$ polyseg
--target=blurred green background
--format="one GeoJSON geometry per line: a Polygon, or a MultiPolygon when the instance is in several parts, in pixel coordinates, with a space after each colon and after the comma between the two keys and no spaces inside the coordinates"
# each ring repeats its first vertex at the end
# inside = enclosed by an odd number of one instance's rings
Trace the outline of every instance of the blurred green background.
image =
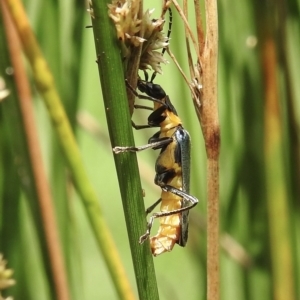
{"type": "MultiPolygon", "coordinates": [[[[300,217],[300,152],[299,143],[300,95],[299,75],[300,65],[300,1],[231,1],[219,0],[219,80],[218,93],[221,128],[220,188],[221,299],[262,299],[300,299],[300,217]]],[[[90,17],[86,10],[88,4],[78,1],[43,1],[31,0],[24,3],[32,26],[53,74],[75,133],[90,180],[95,188],[131,283],[135,290],[135,280],[119,190],[107,128],[97,69],[93,31],[84,27],[91,24],[90,17]]],[[[72,299],[117,299],[117,295],[88,223],[82,206],[72,186],[44,105],[32,84],[33,101],[35,116],[43,157],[51,187],[68,276],[72,299]]],[[[170,97],[192,138],[191,193],[200,199],[198,206],[190,214],[190,237],[186,248],[175,246],[173,251],[154,259],[160,299],[206,299],[206,239],[205,226],[206,204],[206,159],[202,135],[187,86],[171,59],[166,56],[170,63],[162,67],[163,75],[156,78],[170,97]]],[[[52,299],[51,290],[42,261],[43,254],[37,243],[38,237],[27,198],[19,181],[20,170],[16,166],[16,157],[12,154],[8,129],[13,130],[12,123],[7,124],[4,117],[7,113],[0,104],[0,250],[8,261],[8,266],[14,269],[17,284],[6,292],[18,299],[52,299]]],[[[138,154],[142,183],[145,193],[145,206],[149,206],[159,198],[160,189],[153,184],[155,159],[158,153],[150,150],[138,154]]],[[[188,71],[182,21],[173,8],[173,26],[170,46],[183,68],[188,71]]],[[[136,145],[144,145],[155,130],[135,131],[136,145]]],[[[155,8],[154,17],[160,14],[161,1],[144,1],[144,8],[155,8]]],[[[148,113],[136,111],[132,117],[137,124],[144,124],[148,113]]]]}

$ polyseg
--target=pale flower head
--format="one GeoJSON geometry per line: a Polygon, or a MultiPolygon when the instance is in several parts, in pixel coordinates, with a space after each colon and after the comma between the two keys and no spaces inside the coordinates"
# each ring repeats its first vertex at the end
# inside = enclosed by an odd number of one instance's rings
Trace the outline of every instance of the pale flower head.
{"type": "MultiPolygon", "coordinates": [[[[0,252],[0,291],[4,289],[8,288],[12,286],[16,283],[14,279],[11,278],[13,274],[13,272],[11,269],[7,269],[6,266],[7,262],[3,259],[3,256],[0,252]]],[[[13,298],[9,297],[4,300],[13,300],[11,299],[13,298]]],[[[3,299],[0,292],[0,300],[2,300],[3,299]]]]}
{"type": "Polygon", "coordinates": [[[113,0],[112,4],[108,4],[109,11],[108,12],[116,27],[118,39],[124,44],[128,54],[130,55],[132,47],[137,47],[142,45],[141,55],[139,69],[144,70],[152,68],[155,72],[161,73],[161,69],[160,64],[168,62],[163,57],[161,50],[167,47],[169,43],[169,38],[165,36],[163,32],[162,32],[165,21],[163,18],[153,19],[151,17],[155,9],[148,10],[144,13],[142,19],[138,19],[139,4],[139,0],[113,0]]]}
{"type": "Polygon", "coordinates": [[[126,34],[130,36],[133,36],[140,31],[140,27],[141,21],[137,18],[139,7],[139,0],[130,0],[126,1],[124,0],[120,1],[116,0],[113,0],[112,4],[108,4],[109,12],[108,12],[110,17],[114,22],[116,27],[118,39],[125,43],[126,38],[126,34]]]}

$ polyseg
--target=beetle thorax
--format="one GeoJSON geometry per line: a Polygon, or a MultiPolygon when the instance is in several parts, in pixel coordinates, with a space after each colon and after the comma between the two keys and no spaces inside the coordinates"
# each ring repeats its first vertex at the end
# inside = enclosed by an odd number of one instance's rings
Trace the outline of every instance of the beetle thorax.
{"type": "Polygon", "coordinates": [[[166,117],[164,121],[160,123],[161,131],[164,132],[169,131],[169,130],[177,127],[181,125],[182,123],[180,118],[172,112],[171,112],[167,110],[162,115],[166,117]]]}

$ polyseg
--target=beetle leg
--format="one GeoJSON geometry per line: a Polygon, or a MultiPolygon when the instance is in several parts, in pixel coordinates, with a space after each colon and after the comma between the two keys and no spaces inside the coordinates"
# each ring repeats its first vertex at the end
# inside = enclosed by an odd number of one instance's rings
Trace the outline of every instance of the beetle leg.
{"type": "Polygon", "coordinates": [[[153,111],[153,107],[141,105],[136,105],[135,103],[134,108],[137,109],[142,109],[149,110],[153,111]]]}
{"type": "Polygon", "coordinates": [[[165,102],[161,100],[150,96],[146,96],[138,93],[128,82],[126,78],[125,80],[126,86],[130,89],[135,96],[140,99],[148,100],[159,103],[164,106],[166,106],[165,102]]]}
{"type": "Polygon", "coordinates": [[[190,205],[174,210],[170,211],[166,211],[153,213],[148,222],[147,227],[146,233],[141,236],[139,240],[140,245],[141,244],[149,237],[151,229],[153,225],[154,219],[162,217],[164,217],[190,210],[192,208],[197,205],[198,201],[199,200],[195,197],[190,195],[180,190],[169,185],[163,185],[162,183],[161,188],[166,191],[169,192],[181,197],[190,203],[190,205]]]}
{"type": "Polygon", "coordinates": [[[149,207],[147,208],[145,212],[146,212],[146,216],[147,215],[152,212],[155,207],[163,200],[161,198],[159,199],[149,207]]]}
{"type": "Polygon", "coordinates": [[[173,139],[171,138],[166,137],[166,138],[159,139],[158,141],[153,142],[146,145],[141,146],[137,147],[129,147],[131,146],[123,147],[117,146],[113,148],[113,151],[117,154],[124,152],[136,152],[145,150],[151,148],[157,148],[155,149],[161,148],[166,145],[167,145],[173,141],[173,139]]]}

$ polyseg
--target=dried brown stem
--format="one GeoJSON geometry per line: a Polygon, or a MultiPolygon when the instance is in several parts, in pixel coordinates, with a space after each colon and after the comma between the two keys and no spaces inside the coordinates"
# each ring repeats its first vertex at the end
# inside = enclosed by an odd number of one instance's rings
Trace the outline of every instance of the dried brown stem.
{"type": "MultiPolygon", "coordinates": [[[[218,29],[217,4],[216,0],[205,0],[206,14],[206,37],[203,51],[199,49],[201,56],[203,81],[202,82],[203,87],[202,102],[202,106],[200,110],[200,117],[202,121],[202,129],[205,141],[208,162],[207,166],[208,193],[207,222],[208,229],[207,246],[207,299],[212,300],[219,300],[219,162],[220,140],[220,134],[217,97],[217,72],[218,50],[218,29]]],[[[202,46],[201,40],[202,36],[198,37],[200,47],[202,46]]]]}
{"type": "Polygon", "coordinates": [[[203,53],[204,47],[204,35],[203,24],[202,20],[200,7],[199,2],[200,1],[194,0],[195,12],[196,20],[196,24],[198,41],[200,49],[200,55],[204,54],[203,53]]]}
{"type": "Polygon", "coordinates": [[[168,46],[167,51],[168,53],[171,58],[174,62],[180,72],[190,89],[193,96],[193,98],[197,98],[197,95],[195,93],[193,85],[192,85],[183,71],[176,58],[168,46]]]}
{"type": "MultiPolygon", "coordinates": [[[[187,53],[189,69],[191,76],[191,78],[194,78],[194,68],[192,58],[191,49],[189,41],[189,33],[186,26],[185,27],[185,35],[186,43],[187,53]]],[[[188,3],[189,2],[185,1],[183,3],[183,13],[186,17],[187,21],[188,19],[188,3]]],[[[193,99],[195,99],[198,97],[194,95],[193,94],[193,99]]]]}
{"type": "Polygon", "coordinates": [[[198,52],[198,49],[197,42],[192,31],[190,27],[187,19],[181,8],[176,0],[172,0],[173,3],[179,14],[184,22],[185,28],[188,33],[189,37],[189,39],[190,37],[194,46],[197,57],[201,57],[200,56],[198,52]]]}
{"type": "MultiPolygon", "coordinates": [[[[127,63],[127,65],[125,77],[130,85],[135,88],[138,80],[138,72],[140,61],[142,49],[142,44],[138,47],[134,47],[131,49],[132,53],[130,54],[129,59],[127,63]]],[[[130,115],[132,115],[134,110],[135,96],[130,90],[127,90],[127,96],[129,104],[130,115]]],[[[142,19],[143,15],[143,3],[144,2],[140,1],[139,10],[139,14],[138,12],[139,19],[142,19]]],[[[142,37],[144,34],[144,30],[143,26],[142,26],[140,34],[142,37]]]]}
{"type": "Polygon", "coordinates": [[[183,20],[186,28],[186,36],[191,78],[194,85],[194,91],[193,95],[197,95],[193,100],[200,123],[205,142],[207,157],[207,181],[208,189],[207,222],[207,299],[212,300],[219,300],[219,168],[220,134],[217,95],[217,71],[218,49],[218,31],[217,4],[216,0],[205,0],[206,16],[206,32],[204,40],[204,34],[198,1],[194,1],[196,16],[196,22],[198,43],[198,47],[196,53],[198,61],[194,68],[190,52],[189,39],[190,37],[195,44],[193,36],[187,22],[187,0],[184,1],[184,13],[179,7],[176,0],[173,1],[183,20]],[[199,104],[198,97],[201,103],[199,104]]]}

